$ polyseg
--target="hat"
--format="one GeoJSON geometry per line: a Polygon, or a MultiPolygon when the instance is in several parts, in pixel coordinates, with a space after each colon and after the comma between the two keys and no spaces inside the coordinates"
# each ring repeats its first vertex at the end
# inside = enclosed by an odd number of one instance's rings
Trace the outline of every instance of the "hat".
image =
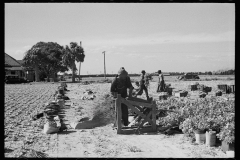
{"type": "Polygon", "coordinates": [[[158,70],[157,73],[161,73],[161,70],[158,70]]]}
{"type": "Polygon", "coordinates": [[[145,70],[142,70],[141,73],[146,73],[145,70]]]}
{"type": "Polygon", "coordinates": [[[123,68],[125,67],[121,67],[119,71],[118,70],[118,75],[121,76],[127,76],[128,74],[128,72],[123,68]]]}

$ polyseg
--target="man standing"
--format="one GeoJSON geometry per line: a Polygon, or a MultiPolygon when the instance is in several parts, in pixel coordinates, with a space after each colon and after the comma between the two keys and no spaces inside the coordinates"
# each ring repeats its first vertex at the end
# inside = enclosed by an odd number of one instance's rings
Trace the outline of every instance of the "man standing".
{"type": "Polygon", "coordinates": [[[156,92],[164,92],[165,88],[164,76],[163,75],[161,71],[162,70],[158,70],[158,75],[159,73],[158,80],[159,78],[157,90],[156,92]]]}
{"type": "Polygon", "coordinates": [[[146,95],[148,101],[149,100],[148,91],[146,85],[146,83],[148,80],[145,74],[146,74],[145,70],[143,70],[142,69],[141,74],[140,78],[141,76],[140,83],[140,90],[136,93],[136,97],[137,95],[141,95],[143,93],[143,89],[146,95]]]}
{"type": "MultiPolygon", "coordinates": [[[[129,75],[128,77],[128,72],[123,68],[125,67],[121,67],[119,71],[118,72],[118,76],[116,76],[111,85],[111,89],[110,90],[113,96],[114,96],[114,92],[116,92],[121,95],[122,98],[126,98],[128,96],[127,93],[127,87],[129,90],[129,97],[132,97],[132,93],[133,87],[129,75]]],[[[122,117],[123,124],[124,126],[128,126],[128,108],[125,104],[121,103],[122,117]]]]}

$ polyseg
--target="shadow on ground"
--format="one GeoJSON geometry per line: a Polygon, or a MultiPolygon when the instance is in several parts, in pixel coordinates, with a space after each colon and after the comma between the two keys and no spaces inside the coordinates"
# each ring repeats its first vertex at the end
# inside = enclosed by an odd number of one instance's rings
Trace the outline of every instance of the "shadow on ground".
{"type": "Polygon", "coordinates": [[[73,133],[78,131],[61,131],[63,132],[58,132],[58,134],[68,134],[73,133]]]}

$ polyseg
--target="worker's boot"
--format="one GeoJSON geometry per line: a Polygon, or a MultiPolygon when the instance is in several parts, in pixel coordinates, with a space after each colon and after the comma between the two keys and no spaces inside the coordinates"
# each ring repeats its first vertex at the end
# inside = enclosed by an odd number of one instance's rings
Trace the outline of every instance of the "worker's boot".
{"type": "Polygon", "coordinates": [[[147,96],[147,101],[149,101],[149,96],[147,96]]]}
{"type": "Polygon", "coordinates": [[[149,96],[147,96],[147,101],[151,102],[152,100],[152,96],[150,99],[149,96]]]}

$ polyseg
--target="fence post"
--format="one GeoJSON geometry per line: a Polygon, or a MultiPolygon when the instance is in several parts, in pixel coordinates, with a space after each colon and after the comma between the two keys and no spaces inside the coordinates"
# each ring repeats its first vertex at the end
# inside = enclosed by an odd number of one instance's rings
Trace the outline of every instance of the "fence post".
{"type": "Polygon", "coordinates": [[[121,104],[121,95],[119,94],[117,94],[117,98],[115,104],[117,112],[117,134],[121,134],[122,125],[121,122],[122,117],[121,104]]]}
{"type": "Polygon", "coordinates": [[[153,131],[156,131],[156,101],[154,101],[156,100],[152,101],[152,123],[153,121],[152,127],[153,131]]]}

